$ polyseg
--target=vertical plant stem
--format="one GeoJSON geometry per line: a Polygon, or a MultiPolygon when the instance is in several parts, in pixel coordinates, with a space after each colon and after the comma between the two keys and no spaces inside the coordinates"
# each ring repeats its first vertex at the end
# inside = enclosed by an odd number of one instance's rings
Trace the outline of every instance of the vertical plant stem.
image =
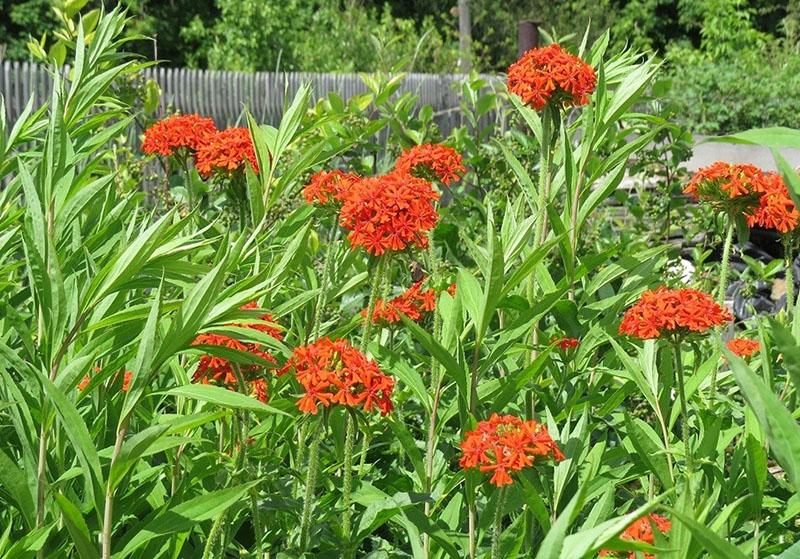
{"type": "Polygon", "coordinates": [[[502,523],[506,494],[506,486],[504,486],[499,488],[493,524],[491,559],[501,559],[500,550],[500,543],[502,531],[502,523]]]}
{"type": "Polygon", "coordinates": [[[783,236],[785,263],[785,268],[786,309],[788,318],[790,323],[794,311],[795,301],[794,279],[793,268],[794,258],[792,241],[787,234],[783,236]]]}
{"type": "MultiPolygon", "coordinates": [[[[548,221],[547,216],[547,204],[549,200],[552,179],[553,129],[556,117],[553,111],[558,110],[548,106],[542,113],[542,140],[540,148],[540,163],[539,186],[537,201],[537,212],[536,227],[532,249],[534,251],[541,247],[547,236],[548,221]]],[[[527,366],[534,362],[538,353],[537,348],[539,340],[538,326],[535,322],[531,328],[530,337],[532,346],[531,350],[526,356],[525,365],[527,366]]],[[[529,305],[533,307],[537,294],[537,286],[535,276],[535,271],[531,271],[528,279],[526,292],[529,305]]],[[[525,396],[527,419],[533,419],[535,405],[533,389],[529,389],[525,396]]]]}
{"type": "Polygon", "coordinates": [[[718,295],[718,300],[719,304],[724,305],[727,288],[729,273],[729,267],[730,255],[732,248],[732,243],[735,224],[733,218],[729,215],[727,218],[725,239],[724,241],[723,250],[720,273],[720,281],[718,295]]]}
{"type": "Polygon", "coordinates": [[[306,550],[312,509],[314,504],[314,494],[319,464],[319,450],[322,433],[324,432],[323,421],[317,420],[312,436],[312,441],[309,450],[307,473],[303,508],[301,518],[300,545],[302,550],[306,550]]]}
{"type": "Polygon", "coordinates": [[[678,389],[682,424],[681,429],[683,441],[685,449],[686,463],[686,474],[687,480],[693,469],[693,456],[690,443],[688,415],[688,409],[685,392],[686,392],[680,344],[679,342],[674,342],[673,347],[678,389]]]}
{"type": "Polygon", "coordinates": [[[476,559],[477,541],[476,535],[477,523],[477,512],[474,501],[474,498],[468,508],[468,547],[469,559],[476,559]]]}
{"type": "Polygon", "coordinates": [[[342,532],[345,538],[350,538],[351,520],[352,513],[350,500],[352,487],[352,480],[353,458],[355,434],[355,423],[352,414],[348,412],[347,417],[345,435],[343,473],[342,500],[343,505],[342,526],[342,532]]]}
{"type": "MultiPolygon", "coordinates": [[[[302,467],[304,458],[305,445],[308,423],[306,422],[302,422],[298,434],[298,443],[295,463],[295,467],[298,471],[302,467]]],[[[299,494],[300,487],[300,483],[298,478],[296,488],[296,494],[299,494]]]]}
{"type": "Polygon", "coordinates": [[[575,270],[577,263],[577,252],[580,230],[579,232],[578,218],[579,214],[580,198],[585,178],[583,168],[581,168],[579,177],[576,181],[575,189],[573,193],[573,197],[570,220],[571,242],[571,272],[569,296],[569,300],[574,300],[575,288],[575,270]]]}
{"type": "Polygon", "coordinates": [[[222,534],[225,516],[226,516],[227,510],[220,513],[214,521],[213,523],[203,551],[202,559],[212,559],[217,542],[222,534]]]}
{"type": "MultiPolygon", "coordinates": [[[[720,281],[717,299],[720,305],[724,306],[729,274],[729,263],[735,224],[732,217],[728,214],[727,218],[726,229],[720,273],[720,281]]],[[[719,365],[715,365],[712,370],[710,384],[710,399],[712,402],[716,399],[717,385],[717,380],[719,365]]]]}
{"type": "MultiPolygon", "coordinates": [[[[47,462],[47,446],[49,429],[48,426],[47,415],[48,409],[46,405],[47,401],[45,400],[42,407],[42,426],[40,432],[40,438],[38,458],[37,477],[37,498],[36,521],[36,527],[41,528],[44,526],[46,493],[47,484],[46,480],[47,462]]],[[[42,549],[37,554],[37,559],[44,559],[44,550],[42,549]]]]}
{"type": "Polygon", "coordinates": [[[104,507],[103,523],[103,527],[101,539],[102,543],[102,559],[111,559],[111,538],[113,523],[113,497],[115,486],[112,482],[111,473],[118,460],[121,451],[128,425],[128,415],[120,420],[120,423],[110,464],[109,475],[107,483],[104,507]]]}
{"type": "Polygon", "coordinates": [[[359,348],[362,353],[366,353],[372,331],[372,316],[374,313],[377,301],[383,285],[388,267],[390,256],[386,255],[378,259],[376,270],[376,276],[369,297],[366,314],[362,323],[363,326],[361,343],[359,348]]]}
{"type": "Polygon", "coordinates": [[[313,322],[312,335],[312,340],[316,341],[319,337],[322,319],[322,314],[327,303],[328,297],[328,290],[330,286],[333,263],[337,238],[339,230],[338,224],[335,220],[331,229],[324,257],[322,276],[320,280],[320,292],[317,298],[313,322]]]}

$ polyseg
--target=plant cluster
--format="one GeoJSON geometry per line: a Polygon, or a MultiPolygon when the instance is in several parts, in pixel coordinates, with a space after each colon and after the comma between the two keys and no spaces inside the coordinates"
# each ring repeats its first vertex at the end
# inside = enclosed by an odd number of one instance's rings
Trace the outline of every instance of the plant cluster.
{"type": "MultiPolygon", "coordinates": [[[[301,87],[276,128],[243,114],[244,126],[221,131],[203,115],[173,115],[145,127],[141,157],[160,162],[168,199],[118,187],[117,143],[141,108],[117,95],[115,84],[131,79],[141,64],[126,53],[125,14],[99,13],[90,42],[81,23],[75,29],[71,75],[55,73],[52,99],[11,126],[0,119],[0,373],[0,558],[356,557],[593,559],[599,557],[699,559],[789,558],[798,554],[800,468],[798,409],[800,309],[791,292],[781,313],[736,324],[724,300],[734,233],[745,237],[751,225],[772,227],[781,235],[788,262],[796,248],[800,179],[778,154],[780,175],[720,162],[684,182],[668,163],[667,192],[679,185],[725,224],[724,264],[682,279],[667,271],[678,250],[658,235],[596,236],[608,224],[603,211],[639,155],[677,130],[640,110],[660,68],[655,61],[629,50],[613,53],[608,33],[573,50],[557,43],[527,52],[510,70],[507,84],[492,91],[479,78],[464,84],[464,124],[445,140],[412,94],[396,95],[400,77],[366,76],[367,92],[345,101],[332,94],[312,105],[309,87],[301,87]],[[490,110],[508,119],[485,123],[490,110]]],[[[785,142],[764,130],[742,134],[737,141],[785,142]]]]}

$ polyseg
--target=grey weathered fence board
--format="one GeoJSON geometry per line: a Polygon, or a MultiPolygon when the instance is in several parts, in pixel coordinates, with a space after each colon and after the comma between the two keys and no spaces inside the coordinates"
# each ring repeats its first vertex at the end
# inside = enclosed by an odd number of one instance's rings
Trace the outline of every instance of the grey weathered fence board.
{"type": "MultiPolygon", "coordinates": [[[[220,127],[243,122],[242,114],[245,107],[259,120],[273,125],[278,123],[288,103],[303,83],[311,82],[315,99],[326,97],[331,91],[346,100],[353,96],[368,91],[357,74],[337,74],[266,72],[249,73],[157,67],[143,70],[145,76],[156,81],[162,89],[161,108],[164,113],[175,110],[185,113],[198,113],[213,117],[220,127]]],[[[4,61],[0,70],[0,91],[5,101],[8,121],[14,122],[32,95],[36,107],[49,99],[53,81],[48,69],[37,64],[4,61]]],[[[445,133],[459,122],[456,109],[459,105],[459,96],[453,86],[464,78],[459,75],[407,74],[398,93],[410,92],[418,96],[420,105],[431,105],[437,115],[437,120],[445,133]]]]}

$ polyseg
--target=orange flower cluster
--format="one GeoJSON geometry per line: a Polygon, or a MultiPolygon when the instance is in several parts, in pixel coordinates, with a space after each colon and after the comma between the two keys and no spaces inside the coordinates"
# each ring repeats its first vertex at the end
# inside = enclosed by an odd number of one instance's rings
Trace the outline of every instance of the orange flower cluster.
{"type": "MultiPolygon", "coordinates": [[[[193,381],[205,384],[213,384],[225,387],[233,391],[238,391],[239,383],[234,366],[227,358],[208,354],[202,356],[193,376],[193,381]]],[[[246,343],[225,335],[210,333],[202,333],[195,338],[193,345],[219,346],[245,353],[249,353],[273,364],[277,364],[276,359],[268,352],[262,350],[259,345],[252,343],[246,343]]],[[[259,374],[264,367],[257,364],[239,365],[239,372],[247,386],[250,394],[264,403],[267,399],[267,387],[266,380],[259,374]]],[[[254,329],[268,334],[278,340],[282,339],[282,333],[272,325],[259,323],[234,323],[232,326],[254,329]]],[[[271,314],[263,314],[258,319],[267,322],[274,322],[271,314]]],[[[252,302],[240,307],[245,310],[258,308],[256,302],[252,302]]]]}
{"type": "MultiPolygon", "coordinates": [[[[125,371],[123,377],[121,389],[123,392],[127,392],[129,389],[133,374],[132,371],[125,371]]],[[[79,383],[77,387],[79,391],[83,392],[87,387],[91,380],[91,378],[89,375],[85,375],[79,383]]],[[[96,367],[95,370],[96,373],[101,371],[100,367],[96,367]]]]}
{"type": "Polygon", "coordinates": [[[317,414],[319,403],[326,407],[335,404],[356,408],[361,407],[366,413],[377,409],[385,416],[394,408],[391,399],[395,382],[393,378],[381,372],[376,363],[368,359],[364,354],[344,340],[331,340],[326,337],[306,346],[295,348],[293,354],[279,374],[283,374],[293,368],[296,377],[306,393],[297,402],[298,409],[304,413],[317,414]]]}
{"type": "MultiPolygon", "coordinates": [[[[387,302],[379,299],[376,303],[372,318],[372,323],[393,324],[401,321],[401,315],[406,315],[410,320],[418,321],[422,318],[423,314],[434,310],[436,303],[436,293],[434,289],[423,289],[424,278],[414,284],[402,294],[392,299],[387,302]]],[[[363,309],[361,314],[366,317],[367,309],[363,309]]]]}
{"type": "Polygon", "coordinates": [[[479,422],[475,430],[468,432],[461,444],[462,454],[460,464],[464,469],[477,468],[482,472],[494,472],[489,482],[499,487],[513,483],[510,473],[533,466],[537,458],[551,456],[556,462],[565,458],[548,433],[546,427],[534,421],[525,421],[514,416],[493,414],[490,419],[479,422]]]}
{"type": "Polygon", "coordinates": [[[748,217],[748,223],[750,227],[757,226],[767,229],[773,229],[785,234],[795,230],[800,222],[800,213],[791,197],[787,187],[780,173],[765,173],[764,178],[764,186],[763,193],[759,199],[759,205],[748,217]]]}
{"type": "Polygon", "coordinates": [[[454,149],[441,144],[425,144],[414,146],[405,150],[397,160],[395,166],[395,172],[419,177],[431,180],[437,180],[446,185],[458,180],[466,171],[460,154],[454,149]]]}
{"type": "Polygon", "coordinates": [[[734,354],[742,358],[748,358],[760,351],[760,345],[759,341],[745,338],[734,338],[726,344],[727,348],[734,354]]]}
{"type": "Polygon", "coordinates": [[[700,334],[715,326],[719,326],[733,319],[731,312],[715,302],[710,295],[693,289],[669,289],[662,286],[657,289],[644,292],[637,303],[626,311],[619,328],[619,333],[642,339],[653,339],[672,334],[680,336],[693,333],[700,334]]]}
{"type": "Polygon", "coordinates": [[[749,214],[759,206],[759,199],[766,190],[767,184],[765,173],[755,166],[747,164],[734,164],[718,161],[707,167],[702,168],[695,173],[685,188],[683,193],[692,195],[695,199],[708,202],[719,209],[730,212],[749,214]]]}
{"type": "Polygon", "coordinates": [[[585,105],[589,102],[589,95],[594,91],[597,81],[593,68],[580,58],[569,53],[556,43],[547,46],[529,50],[516,62],[508,68],[508,90],[521,98],[523,102],[539,111],[549,104],[558,107],[569,107],[585,105]]]}
{"type": "MultiPolygon", "coordinates": [[[[620,539],[633,542],[639,542],[653,545],[655,542],[653,526],[661,533],[665,534],[669,532],[671,528],[671,522],[666,517],[653,513],[638,519],[622,532],[620,539]]],[[[610,550],[601,550],[600,557],[614,557],[619,558],[624,557],[628,559],[636,559],[637,556],[635,551],[626,552],[622,552],[610,550]]],[[[654,555],[646,553],[644,555],[645,559],[655,559],[654,555]]]]}
{"type": "Polygon", "coordinates": [[[579,340],[575,338],[563,337],[561,338],[554,338],[551,342],[556,344],[562,351],[566,351],[572,349],[577,348],[579,344],[579,340]]]}
{"type": "Polygon", "coordinates": [[[205,178],[210,177],[214,171],[226,174],[230,174],[245,168],[246,162],[249,162],[255,172],[259,172],[254,146],[248,128],[229,128],[218,132],[209,138],[207,142],[196,151],[196,166],[199,174],[205,178]]]}
{"type": "Polygon", "coordinates": [[[170,156],[175,155],[177,150],[184,148],[193,152],[207,143],[210,137],[217,133],[217,129],[212,119],[193,114],[186,115],[176,115],[168,117],[154,124],[145,131],[142,151],[147,154],[156,154],[164,156],[170,156]]]}
{"type": "Polygon", "coordinates": [[[413,245],[420,248],[426,248],[428,244],[428,233],[436,224],[439,218],[434,206],[440,195],[434,191],[431,183],[423,179],[397,173],[391,173],[383,176],[365,178],[353,184],[343,203],[340,214],[340,224],[350,231],[348,238],[352,246],[361,247],[370,254],[378,256],[388,251],[401,251],[413,245]]]}
{"type": "Polygon", "coordinates": [[[342,203],[353,184],[362,178],[356,173],[347,173],[341,170],[336,169],[329,171],[319,171],[312,176],[310,182],[304,187],[303,194],[307,203],[312,204],[316,203],[322,205],[337,203],[342,203]]]}

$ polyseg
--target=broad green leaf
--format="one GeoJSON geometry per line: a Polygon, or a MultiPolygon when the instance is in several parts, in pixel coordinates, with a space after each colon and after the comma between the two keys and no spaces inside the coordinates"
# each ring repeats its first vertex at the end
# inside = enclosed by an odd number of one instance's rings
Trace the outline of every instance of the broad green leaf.
{"type": "Polygon", "coordinates": [[[288,416],[288,414],[269,405],[263,403],[253,397],[249,396],[217,386],[200,384],[191,384],[187,385],[175,387],[167,391],[166,394],[174,396],[178,396],[203,401],[226,408],[233,409],[239,409],[264,414],[276,414],[288,416]]]}

